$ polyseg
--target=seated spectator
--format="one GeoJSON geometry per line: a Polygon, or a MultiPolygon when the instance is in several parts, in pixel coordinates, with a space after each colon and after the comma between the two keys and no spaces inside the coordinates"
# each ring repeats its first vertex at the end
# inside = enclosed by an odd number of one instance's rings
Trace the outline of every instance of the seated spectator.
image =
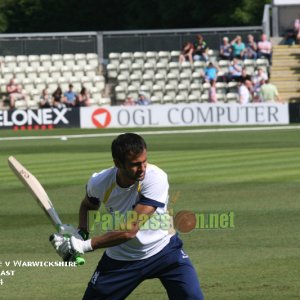
{"type": "Polygon", "coordinates": [[[251,82],[252,80],[253,87],[253,91],[256,97],[257,95],[258,97],[260,91],[261,83],[264,80],[268,80],[268,76],[266,72],[265,72],[263,68],[258,68],[257,70],[252,77],[251,82]]]}
{"type": "Polygon", "coordinates": [[[39,107],[42,108],[48,108],[52,107],[51,103],[51,99],[52,100],[47,88],[45,88],[45,90],[44,88],[40,97],[39,107]]]}
{"type": "Polygon", "coordinates": [[[293,45],[295,44],[297,39],[296,37],[296,33],[294,29],[287,29],[285,33],[285,37],[284,44],[287,45],[293,45]]]}
{"type": "Polygon", "coordinates": [[[258,96],[254,93],[254,89],[252,81],[247,79],[242,79],[243,82],[244,80],[246,87],[247,87],[250,94],[250,98],[252,101],[253,102],[259,102],[259,100],[258,96]]]}
{"type": "Polygon", "coordinates": [[[10,106],[10,101],[8,97],[8,94],[6,93],[2,93],[2,95],[0,99],[0,109],[4,108],[6,106],[10,106]]]}
{"type": "Polygon", "coordinates": [[[209,98],[209,102],[212,103],[216,103],[218,102],[217,98],[216,85],[216,81],[214,80],[210,80],[210,87],[208,92],[209,98]]]}
{"type": "Polygon", "coordinates": [[[247,59],[256,59],[257,57],[257,44],[254,39],[253,35],[249,34],[247,38],[246,49],[245,47],[244,57],[242,58],[247,59]]]}
{"type": "Polygon", "coordinates": [[[300,16],[299,14],[299,18],[295,19],[294,24],[294,33],[297,44],[300,44],[300,16]]]}
{"type": "Polygon", "coordinates": [[[25,99],[26,95],[26,94],[23,90],[21,85],[16,84],[15,80],[13,77],[6,86],[6,92],[8,93],[9,101],[9,105],[11,109],[14,109],[15,107],[15,103],[18,99],[19,100],[25,99]]]}
{"type": "Polygon", "coordinates": [[[277,89],[275,85],[271,84],[268,79],[266,80],[262,80],[259,94],[261,102],[274,102],[275,100],[280,102],[281,100],[277,89]]]}
{"type": "Polygon", "coordinates": [[[90,106],[90,95],[86,88],[83,85],[80,92],[76,98],[76,106],[79,107],[83,107],[90,106]]]}
{"type": "Polygon", "coordinates": [[[220,57],[221,59],[230,60],[232,59],[232,48],[230,43],[228,37],[223,37],[223,41],[221,45],[220,46],[219,53],[220,51],[220,57]]]}
{"type": "Polygon", "coordinates": [[[268,59],[270,65],[271,65],[272,57],[272,46],[271,42],[267,40],[267,36],[266,34],[262,34],[261,37],[261,41],[259,41],[257,45],[258,49],[257,58],[261,58],[263,57],[268,59]]]}
{"type": "Polygon", "coordinates": [[[243,66],[242,71],[240,78],[240,81],[245,81],[247,80],[251,82],[252,78],[251,77],[247,72],[247,70],[245,66],[244,68],[243,66]]]}
{"type": "Polygon", "coordinates": [[[233,58],[237,58],[242,59],[244,55],[245,48],[245,44],[242,42],[242,38],[239,34],[236,38],[231,41],[231,43],[233,54],[233,58]]]}
{"type": "Polygon", "coordinates": [[[52,97],[52,102],[54,107],[61,108],[65,107],[65,105],[62,100],[63,99],[63,95],[62,90],[60,86],[58,86],[56,90],[53,92],[52,97]]]}
{"type": "Polygon", "coordinates": [[[220,70],[218,66],[216,64],[216,66],[211,62],[205,67],[204,72],[205,73],[201,75],[204,76],[206,82],[210,82],[211,80],[216,81],[217,81],[218,77],[218,71],[220,70]]]}
{"type": "Polygon", "coordinates": [[[194,47],[192,43],[190,42],[186,42],[184,45],[182,50],[179,56],[179,63],[181,63],[185,61],[189,61],[192,65],[193,61],[193,55],[194,47]]]}
{"type": "Polygon", "coordinates": [[[242,73],[242,66],[237,58],[233,58],[232,63],[229,67],[229,71],[227,75],[227,80],[229,81],[233,80],[238,81],[240,81],[242,73]]]}
{"type": "Polygon", "coordinates": [[[151,102],[149,98],[147,98],[147,95],[142,91],[140,91],[139,94],[139,96],[136,102],[137,105],[147,105],[151,104],[151,102]]]}
{"type": "Polygon", "coordinates": [[[71,107],[76,105],[76,99],[77,95],[73,90],[73,85],[71,84],[69,84],[69,88],[68,91],[64,92],[62,101],[67,107],[71,107]]]}
{"type": "Polygon", "coordinates": [[[136,103],[131,96],[129,96],[124,100],[123,105],[126,106],[132,106],[136,105],[136,103]]]}
{"type": "Polygon", "coordinates": [[[203,60],[201,61],[206,61],[208,60],[208,56],[207,51],[208,53],[208,48],[207,44],[204,40],[202,35],[199,34],[198,33],[196,42],[194,44],[193,59],[194,61],[198,61],[203,60]]]}
{"type": "Polygon", "coordinates": [[[239,84],[238,92],[239,96],[239,103],[242,104],[247,104],[249,103],[251,99],[251,95],[249,90],[247,86],[249,83],[246,81],[241,81],[239,84]]]}

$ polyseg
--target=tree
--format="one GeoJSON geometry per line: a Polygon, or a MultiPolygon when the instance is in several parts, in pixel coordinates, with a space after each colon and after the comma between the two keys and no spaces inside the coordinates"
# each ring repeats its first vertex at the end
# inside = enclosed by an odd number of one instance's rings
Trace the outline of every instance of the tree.
{"type": "Polygon", "coordinates": [[[130,29],[154,29],[177,28],[193,28],[256,25],[261,25],[264,4],[272,2],[269,0],[231,0],[226,2],[222,0],[146,0],[87,0],[83,1],[73,0],[0,0],[0,32],[11,32],[15,33],[32,32],[77,31],[129,30],[130,29]]]}

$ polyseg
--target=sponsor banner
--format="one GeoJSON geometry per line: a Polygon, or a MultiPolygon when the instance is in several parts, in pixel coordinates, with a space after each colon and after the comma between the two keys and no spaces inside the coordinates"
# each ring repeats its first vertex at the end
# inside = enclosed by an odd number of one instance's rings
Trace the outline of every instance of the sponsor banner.
{"type": "Polygon", "coordinates": [[[200,104],[192,103],[190,104],[162,105],[138,106],[118,106],[95,108],[88,107],[80,108],[80,124],[81,128],[111,128],[134,127],[155,127],[186,126],[209,125],[256,125],[289,124],[288,104],[274,104],[268,103],[243,105],[237,104],[200,104]]]}
{"type": "Polygon", "coordinates": [[[47,128],[77,127],[81,126],[80,125],[79,116],[79,108],[64,108],[60,109],[54,108],[45,108],[43,109],[32,109],[23,110],[19,109],[13,110],[0,110],[0,129],[18,128],[19,127],[23,129],[40,128],[38,127],[47,126],[47,128]]]}

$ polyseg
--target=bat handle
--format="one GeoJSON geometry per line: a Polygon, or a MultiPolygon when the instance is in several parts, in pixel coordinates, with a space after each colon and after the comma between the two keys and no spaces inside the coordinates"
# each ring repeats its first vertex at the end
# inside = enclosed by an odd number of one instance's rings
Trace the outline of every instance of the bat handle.
{"type": "MultiPolygon", "coordinates": [[[[76,254],[75,257],[75,262],[77,266],[80,266],[85,264],[85,259],[81,256],[78,254],[76,254]]],[[[70,235],[65,234],[64,236],[70,238],[70,235]]]]}
{"type": "Polygon", "coordinates": [[[79,255],[78,254],[75,258],[76,265],[81,265],[85,264],[85,259],[79,255]]]}

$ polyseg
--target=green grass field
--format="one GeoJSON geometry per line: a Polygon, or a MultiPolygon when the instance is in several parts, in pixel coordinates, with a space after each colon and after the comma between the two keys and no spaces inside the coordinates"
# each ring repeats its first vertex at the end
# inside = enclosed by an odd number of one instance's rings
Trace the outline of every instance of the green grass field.
{"type": "MultiPolygon", "coordinates": [[[[197,270],[206,299],[299,299],[300,283],[299,279],[300,235],[299,225],[300,205],[300,146],[299,129],[287,130],[232,132],[192,133],[159,135],[155,134],[145,136],[149,150],[149,161],[163,168],[169,174],[170,188],[170,207],[176,211],[184,209],[207,213],[234,211],[234,229],[195,230],[188,234],[181,234],[185,247],[197,270]]],[[[41,181],[65,223],[77,224],[78,208],[84,194],[85,184],[92,173],[111,166],[110,144],[113,137],[98,137],[94,138],[36,140],[0,141],[0,260],[2,264],[1,270],[15,270],[15,276],[0,276],[3,282],[0,286],[0,299],[80,299],[102,253],[97,251],[86,255],[86,265],[76,268],[14,267],[13,262],[17,260],[30,261],[60,261],[48,241],[48,237],[53,231],[49,221],[8,167],[7,162],[8,155],[14,155],[41,181]],[[4,262],[11,262],[7,267],[4,262]]],[[[163,288],[158,280],[150,280],[138,287],[128,299],[167,299],[163,288]]],[[[72,131],[54,130],[44,134],[99,133],[108,131],[72,131]]],[[[12,136],[22,134],[17,132],[0,131],[0,136],[12,136]]]]}

